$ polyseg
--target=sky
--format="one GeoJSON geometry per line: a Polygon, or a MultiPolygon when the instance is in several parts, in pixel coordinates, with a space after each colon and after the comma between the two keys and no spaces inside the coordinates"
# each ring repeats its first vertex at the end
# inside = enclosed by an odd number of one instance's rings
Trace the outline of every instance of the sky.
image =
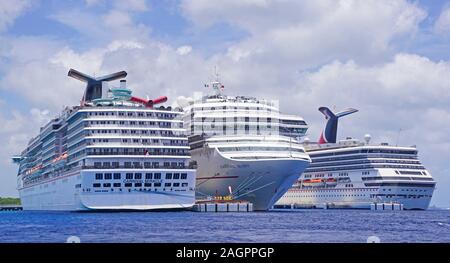
{"type": "Polygon", "coordinates": [[[127,83],[136,95],[154,97],[165,95],[169,97],[169,104],[174,104],[178,96],[191,96],[196,91],[208,92],[202,84],[210,80],[216,66],[225,87],[225,93],[231,95],[246,95],[279,100],[281,110],[286,113],[301,115],[310,126],[307,137],[317,141],[325,121],[317,109],[322,105],[338,110],[350,107],[357,108],[359,112],[340,120],[338,138],[361,138],[369,132],[374,143],[384,142],[408,146],[415,145],[419,151],[420,159],[436,180],[438,185],[431,203],[442,208],[450,206],[450,2],[434,0],[421,1],[389,0],[314,0],[310,1],[266,0],[164,0],[160,1],[126,0],[0,0],[0,196],[19,196],[15,186],[17,169],[10,157],[21,152],[30,138],[38,133],[40,127],[51,118],[57,116],[65,106],[78,104],[85,86],[79,81],[66,77],[70,67],[95,76],[122,70],[128,71],[127,83]]]}

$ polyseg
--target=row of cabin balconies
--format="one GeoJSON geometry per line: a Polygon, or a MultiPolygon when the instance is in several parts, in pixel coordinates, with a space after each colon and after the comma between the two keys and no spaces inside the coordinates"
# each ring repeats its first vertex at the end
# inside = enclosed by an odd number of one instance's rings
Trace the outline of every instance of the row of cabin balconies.
{"type": "Polygon", "coordinates": [[[183,156],[189,158],[190,156],[189,151],[183,152],[182,153],[178,152],[136,152],[132,151],[134,152],[88,152],[87,151],[86,156],[115,156],[113,155],[122,156],[120,155],[128,156],[151,156],[149,157],[158,156],[183,156]]]}
{"type": "Polygon", "coordinates": [[[83,164],[82,169],[187,169],[186,165],[177,165],[163,165],[147,164],[143,163],[145,165],[132,163],[127,165],[126,164],[122,165],[116,164],[115,166],[114,164],[106,165],[97,164],[91,165],[84,165],[83,164]]]}
{"type": "Polygon", "coordinates": [[[123,123],[125,124],[118,123],[114,123],[106,124],[108,123],[102,124],[94,124],[90,123],[83,126],[86,127],[93,127],[91,128],[100,127],[117,127],[138,128],[158,128],[166,130],[171,129],[180,129],[184,128],[182,123],[173,124],[169,123],[163,124],[162,123],[156,124],[133,124],[123,123]]]}

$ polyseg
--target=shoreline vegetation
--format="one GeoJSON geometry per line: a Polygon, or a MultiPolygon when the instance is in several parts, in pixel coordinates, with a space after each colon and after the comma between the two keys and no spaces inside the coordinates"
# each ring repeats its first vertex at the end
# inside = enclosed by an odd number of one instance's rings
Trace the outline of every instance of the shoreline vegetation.
{"type": "Polygon", "coordinates": [[[0,205],[21,205],[20,199],[18,198],[4,197],[0,197],[0,205]]]}

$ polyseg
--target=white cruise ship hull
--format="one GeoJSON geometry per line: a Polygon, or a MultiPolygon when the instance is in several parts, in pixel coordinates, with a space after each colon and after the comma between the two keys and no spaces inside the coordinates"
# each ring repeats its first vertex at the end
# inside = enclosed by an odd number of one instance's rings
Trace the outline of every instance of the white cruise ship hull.
{"type": "MultiPolygon", "coordinates": [[[[383,197],[371,198],[370,195],[378,195],[381,193],[386,193],[389,189],[377,188],[353,189],[345,189],[345,193],[342,189],[316,189],[318,190],[291,188],[276,204],[277,207],[308,208],[322,208],[363,209],[370,209],[372,204],[377,202],[384,203],[398,203],[403,204],[403,209],[408,210],[426,210],[429,206],[434,188],[428,188],[422,196],[412,197],[407,195],[403,197],[396,196],[387,198],[383,197]]],[[[402,191],[402,188],[398,187],[390,190],[389,193],[393,195],[404,195],[406,191],[402,191]]],[[[415,191],[416,189],[408,187],[408,191],[415,191]]],[[[419,187],[418,191],[423,191],[419,187]]]]}
{"type": "MultiPolygon", "coordinates": [[[[62,176],[54,180],[19,189],[21,201],[24,210],[43,210],[66,211],[115,211],[130,210],[141,211],[154,210],[177,209],[189,209],[195,204],[195,191],[191,188],[185,191],[174,190],[172,191],[140,191],[137,189],[124,189],[121,191],[111,191],[111,189],[106,189],[92,190],[88,192],[81,191],[88,185],[92,185],[92,175],[93,171],[82,171],[62,176]]],[[[194,180],[193,176],[189,176],[192,186],[194,180]]]]}
{"type": "Polygon", "coordinates": [[[237,200],[244,200],[253,203],[254,210],[268,210],[292,185],[297,179],[299,174],[303,172],[309,164],[309,160],[298,158],[271,158],[255,160],[238,160],[225,157],[217,150],[206,147],[191,152],[192,156],[192,160],[196,161],[198,166],[196,187],[197,197],[201,198],[219,196],[229,196],[231,188],[233,197],[237,200]]]}

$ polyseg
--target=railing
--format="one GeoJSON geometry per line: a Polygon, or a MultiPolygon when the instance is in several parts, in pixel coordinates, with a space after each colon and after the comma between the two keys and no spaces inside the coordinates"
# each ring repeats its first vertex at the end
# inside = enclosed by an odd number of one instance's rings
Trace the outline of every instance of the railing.
{"type": "MultiPolygon", "coordinates": [[[[85,144],[88,146],[97,145],[102,146],[107,145],[111,145],[111,147],[114,147],[114,145],[120,145],[131,146],[135,145],[142,146],[150,146],[150,148],[157,148],[161,146],[170,146],[185,147],[189,147],[188,143],[187,142],[183,144],[177,143],[156,143],[146,142],[148,143],[140,142],[128,142],[114,141],[111,141],[107,142],[89,142],[85,144]]],[[[132,140],[134,139],[130,139],[128,140],[132,140]]],[[[140,140],[142,139],[137,139],[140,140]]],[[[144,148],[146,147],[141,147],[144,148]]]]}
{"type": "Polygon", "coordinates": [[[185,169],[189,167],[183,166],[177,166],[171,165],[167,166],[161,165],[163,166],[155,166],[131,165],[107,166],[86,165],[85,165],[80,168],[85,169],[185,169]]]}
{"type": "Polygon", "coordinates": [[[102,138],[106,137],[111,138],[121,138],[138,137],[136,136],[142,137],[146,137],[147,139],[151,139],[155,138],[164,137],[182,138],[186,138],[188,136],[184,134],[179,135],[173,134],[166,135],[168,134],[153,134],[133,133],[105,133],[107,134],[99,133],[91,133],[86,135],[86,137],[98,138],[102,138]],[[96,135],[100,135],[101,136],[96,136],[96,135]]]}
{"type": "Polygon", "coordinates": [[[169,125],[156,124],[152,125],[148,124],[129,124],[112,123],[108,124],[86,124],[85,127],[93,127],[91,128],[100,127],[111,127],[130,128],[149,128],[168,129],[180,129],[184,130],[182,126],[181,127],[178,125],[173,125],[169,124],[169,125]]]}
{"type": "Polygon", "coordinates": [[[87,156],[99,156],[106,155],[104,156],[111,155],[126,155],[145,156],[183,156],[190,157],[190,155],[187,151],[187,153],[148,153],[134,152],[130,152],[126,153],[122,152],[116,153],[111,152],[109,153],[87,153],[87,156]]]}
{"type": "Polygon", "coordinates": [[[178,116],[171,117],[157,116],[152,115],[150,116],[140,116],[132,115],[134,116],[122,115],[91,115],[83,119],[83,121],[93,121],[91,120],[98,121],[109,120],[109,121],[113,120],[122,121],[150,121],[154,122],[163,121],[169,120],[168,121],[174,120],[175,121],[179,121],[178,116]]]}

